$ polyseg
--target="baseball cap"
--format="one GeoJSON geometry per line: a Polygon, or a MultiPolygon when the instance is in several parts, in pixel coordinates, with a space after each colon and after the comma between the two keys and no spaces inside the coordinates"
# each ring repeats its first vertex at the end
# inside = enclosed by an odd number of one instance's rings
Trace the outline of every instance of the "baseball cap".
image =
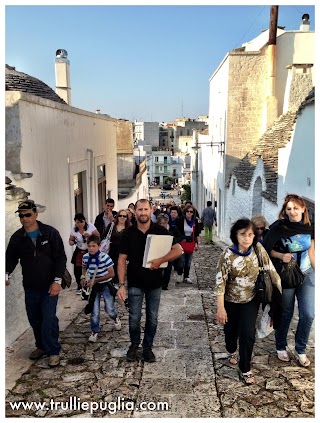
{"type": "Polygon", "coordinates": [[[20,203],[17,210],[15,211],[18,212],[24,210],[32,210],[36,212],[37,210],[37,206],[33,200],[27,200],[20,203]]]}

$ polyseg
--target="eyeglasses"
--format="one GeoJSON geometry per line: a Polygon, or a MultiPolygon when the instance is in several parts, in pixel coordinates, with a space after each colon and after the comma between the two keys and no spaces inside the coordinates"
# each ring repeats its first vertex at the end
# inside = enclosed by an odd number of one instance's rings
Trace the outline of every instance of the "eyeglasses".
{"type": "Polygon", "coordinates": [[[22,214],[19,213],[19,218],[21,219],[25,217],[27,217],[27,218],[32,216],[32,213],[28,213],[22,214]]]}
{"type": "Polygon", "coordinates": [[[263,230],[261,231],[265,230],[265,227],[257,227],[257,230],[263,230]]]}
{"type": "Polygon", "coordinates": [[[118,215],[119,218],[127,218],[127,215],[118,215]]]}
{"type": "Polygon", "coordinates": [[[187,210],[186,213],[193,213],[191,214],[195,213],[191,210],[187,210]]]}

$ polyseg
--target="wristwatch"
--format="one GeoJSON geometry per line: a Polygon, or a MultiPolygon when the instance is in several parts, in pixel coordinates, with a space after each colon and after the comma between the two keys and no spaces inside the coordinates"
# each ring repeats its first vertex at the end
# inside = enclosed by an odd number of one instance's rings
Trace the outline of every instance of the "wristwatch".
{"type": "Polygon", "coordinates": [[[54,280],[54,282],[60,285],[61,285],[62,281],[62,278],[55,277],[54,280]]]}

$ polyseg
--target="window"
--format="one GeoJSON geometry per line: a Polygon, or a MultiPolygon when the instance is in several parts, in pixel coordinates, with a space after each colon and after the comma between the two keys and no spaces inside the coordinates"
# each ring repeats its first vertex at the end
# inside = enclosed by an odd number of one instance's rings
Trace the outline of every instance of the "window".
{"type": "Polygon", "coordinates": [[[234,178],[232,181],[232,195],[236,195],[235,194],[236,181],[234,178]]]}
{"type": "Polygon", "coordinates": [[[74,195],[75,213],[83,213],[84,208],[83,205],[83,182],[82,178],[83,178],[85,172],[81,172],[73,175],[74,189],[74,195]]]}
{"type": "Polygon", "coordinates": [[[155,158],[155,162],[158,162],[159,161],[159,157],[156,156],[155,158]]]}
{"type": "Polygon", "coordinates": [[[167,157],[164,157],[164,163],[167,163],[167,157]]]}
{"type": "Polygon", "coordinates": [[[105,165],[101,165],[97,166],[97,170],[98,190],[98,204],[99,210],[103,210],[104,204],[105,204],[106,194],[106,178],[105,165]]]}
{"type": "Polygon", "coordinates": [[[188,128],[187,130],[187,136],[191,135],[190,134],[190,130],[188,128]]]}
{"type": "Polygon", "coordinates": [[[167,173],[167,166],[164,166],[164,172],[167,173]]]}

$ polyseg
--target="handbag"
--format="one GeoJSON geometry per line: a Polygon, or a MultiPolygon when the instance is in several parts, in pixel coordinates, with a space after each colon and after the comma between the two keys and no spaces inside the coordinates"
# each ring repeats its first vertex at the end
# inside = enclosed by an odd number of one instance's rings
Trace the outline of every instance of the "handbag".
{"type": "Polygon", "coordinates": [[[267,304],[271,302],[272,292],[272,282],[271,277],[269,271],[264,269],[263,263],[262,261],[256,245],[253,246],[253,247],[258,259],[259,267],[259,273],[256,280],[255,285],[256,298],[258,302],[263,304],[267,304]]]}
{"type": "Polygon", "coordinates": [[[66,268],[64,273],[62,277],[61,285],[62,289],[65,289],[67,286],[68,288],[70,287],[72,282],[72,278],[69,272],[66,268]]]}
{"type": "Polygon", "coordinates": [[[194,234],[195,226],[193,226],[192,231],[192,233],[190,237],[185,237],[186,239],[186,241],[181,241],[180,244],[183,249],[185,254],[191,254],[193,253],[195,249],[195,245],[194,234]]]}
{"type": "MultiPolygon", "coordinates": [[[[293,257],[289,263],[284,263],[280,260],[276,260],[274,263],[274,266],[281,279],[281,284],[284,289],[296,288],[304,283],[304,275],[299,266],[297,261],[293,257]]],[[[301,251],[300,253],[300,259],[301,257],[301,251]]]]}
{"type": "Polygon", "coordinates": [[[109,230],[106,237],[101,241],[100,247],[100,251],[101,251],[108,254],[110,250],[111,238],[112,233],[114,225],[114,222],[112,222],[110,226],[109,230]]]}
{"type": "Polygon", "coordinates": [[[273,325],[270,326],[271,320],[271,318],[269,314],[270,309],[270,305],[268,304],[267,304],[264,309],[260,319],[257,323],[256,332],[258,338],[264,338],[267,336],[274,330],[273,325]]]}

